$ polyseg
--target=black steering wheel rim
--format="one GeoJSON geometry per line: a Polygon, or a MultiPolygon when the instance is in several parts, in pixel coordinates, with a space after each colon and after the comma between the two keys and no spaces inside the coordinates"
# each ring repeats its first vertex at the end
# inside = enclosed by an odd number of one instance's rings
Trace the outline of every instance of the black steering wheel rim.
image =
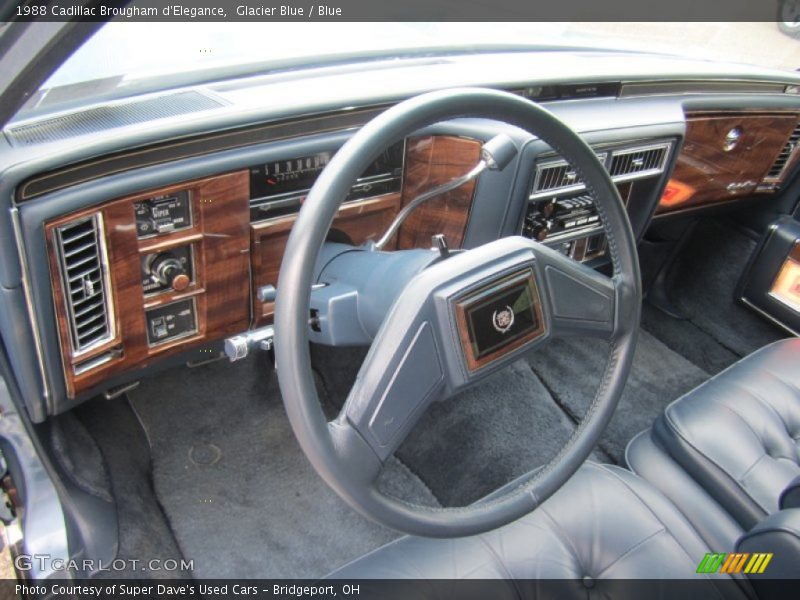
{"type": "Polygon", "coordinates": [[[415,535],[446,537],[469,535],[493,529],[527,514],[564,484],[587,458],[613,414],[629,373],[637,336],[641,298],[641,288],[635,239],[623,204],[616,189],[594,152],[582,139],[550,112],[530,101],[505,92],[478,88],[464,88],[423,94],[394,106],[365,125],[338,151],[311,189],[290,235],[280,270],[275,316],[275,343],[279,382],[288,417],[299,442],[316,471],[334,491],[359,512],[389,527],[415,535]],[[606,231],[615,298],[615,319],[608,361],[595,398],[569,441],[549,463],[495,499],[460,508],[433,508],[412,505],[378,492],[368,477],[359,476],[372,468],[362,442],[341,418],[329,424],[322,411],[313,378],[308,341],[309,296],[316,260],[339,207],[357,178],[375,156],[391,144],[427,126],[458,117],[485,118],[505,122],[529,131],[570,161],[593,198],[606,231]]]}

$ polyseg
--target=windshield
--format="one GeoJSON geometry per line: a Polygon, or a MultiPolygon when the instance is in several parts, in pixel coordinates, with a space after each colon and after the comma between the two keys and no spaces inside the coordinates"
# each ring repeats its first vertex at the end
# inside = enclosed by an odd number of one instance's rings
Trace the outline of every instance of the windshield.
{"type": "Polygon", "coordinates": [[[260,71],[302,65],[311,66],[348,55],[360,57],[405,55],[421,49],[453,49],[517,45],[583,47],[640,50],[792,70],[800,67],[800,43],[792,37],[791,23],[621,23],[617,22],[561,23],[296,23],[152,23],[110,22],[104,26],[55,72],[19,114],[54,110],[66,104],[82,104],[105,97],[184,85],[216,75],[219,79],[234,75],[249,65],[260,71]]]}

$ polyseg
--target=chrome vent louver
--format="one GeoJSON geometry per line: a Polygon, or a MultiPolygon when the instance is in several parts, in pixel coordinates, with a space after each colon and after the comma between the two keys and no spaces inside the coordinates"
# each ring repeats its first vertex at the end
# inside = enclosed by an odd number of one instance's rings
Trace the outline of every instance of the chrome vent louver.
{"type": "MultiPolygon", "coordinates": [[[[614,182],[622,182],[654,176],[664,172],[669,159],[672,142],[665,141],[645,145],[620,148],[597,154],[599,160],[609,172],[614,182]]],[[[547,158],[537,164],[534,181],[530,196],[531,200],[556,196],[555,195],[582,191],[585,186],[573,169],[563,158],[547,158]]]]}
{"type": "Polygon", "coordinates": [[[616,180],[630,176],[642,177],[657,174],[664,170],[669,148],[669,143],[649,146],[625,149],[612,152],[611,162],[608,173],[616,180]]]}
{"type": "Polygon", "coordinates": [[[570,165],[566,163],[561,163],[550,166],[543,167],[539,173],[535,190],[540,192],[567,187],[580,183],[580,179],[570,165]]]}
{"type": "MultiPolygon", "coordinates": [[[[569,163],[562,159],[556,159],[537,164],[536,169],[536,173],[531,197],[543,195],[547,195],[555,190],[579,190],[585,186],[578,175],[569,163]]],[[[606,154],[597,154],[599,160],[604,164],[606,159],[606,154]]]]}
{"type": "Polygon", "coordinates": [[[99,213],[58,226],[55,230],[60,272],[69,323],[73,355],[78,355],[101,345],[114,337],[110,290],[108,278],[106,249],[104,242],[102,217],[99,213]]]}
{"type": "Polygon", "coordinates": [[[800,140],[800,123],[798,123],[773,164],[765,179],[777,179],[781,176],[796,148],[800,140]]]}

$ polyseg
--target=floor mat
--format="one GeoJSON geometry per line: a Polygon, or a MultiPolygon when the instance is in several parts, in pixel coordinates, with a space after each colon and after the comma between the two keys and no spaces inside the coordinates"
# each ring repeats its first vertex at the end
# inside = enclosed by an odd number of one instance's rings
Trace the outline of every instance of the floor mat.
{"type": "MultiPolygon", "coordinates": [[[[630,376],[616,411],[600,442],[600,448],[619,464],[624,464],[624,449],[630,439],[641,431],[649,427],[668,403],[708,379],[707,373],[672,350],[646,331],[641,331],[630,376]]],[[[530,365],[563,408],[576,419],[582,418],[594,396],[608,356],[608,346],[606,342],[594,339],[556,339],[541,350],[529,356],[530,365]]]]}
{"type": "MultiPolygon", "coordinates": [[[[232,365],[220,362],[192,369],[180,368],[145,382],[129,396],[150,438],[155,489],[186,558],[193,560],[195,578],[283,577],[319,578],[341,565],[397,537],[397,533],[372,523],[351,509],[332,492],[315,473],[296,442],[283,409],[274,373],[256,357],[232,365]]],[[[417,503],[436,504],[429,491],[397,460],[385,469],[383,487],[417,503]]]]}

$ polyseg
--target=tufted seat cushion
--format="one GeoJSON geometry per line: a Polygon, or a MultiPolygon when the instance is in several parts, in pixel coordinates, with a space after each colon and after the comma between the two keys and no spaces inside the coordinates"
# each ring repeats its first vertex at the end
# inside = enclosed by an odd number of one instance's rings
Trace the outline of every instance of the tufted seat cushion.
{"type": "Polygon", "coordinates": [[[766,516],[777,511],[782,492],[800,473],[800,339],[791,339],[772,344],[747,357],[669,405],[654,427],[654,439],[747,530],[766,516]]]}
{"type": "MultiPolygon", "coordinates": [[[[694,572],[708,548],[678,510],[646,481],[621,468],[587,463],[555,494],[539,508],[516,522],[482,535],[458,539],[440,540],[410,537],[403,538],[357,560],[332,574],[331,578],[374,579],[551,579],[573,580],[574,585],[564,597],[586,598],[588,586],[601,598],[610,595],[616,579],[670,579],[707,578],[694,572]]],[[[722,597],[719,585],[733,583],[725,576],[717,574],[691,589],[703,597],[722,597]]],[[[518,589],[512,596],[537,597],[535,592],[521,594],[518,589]]],[[[726,598],[739,587],[725,587],[726,598]]]]}

